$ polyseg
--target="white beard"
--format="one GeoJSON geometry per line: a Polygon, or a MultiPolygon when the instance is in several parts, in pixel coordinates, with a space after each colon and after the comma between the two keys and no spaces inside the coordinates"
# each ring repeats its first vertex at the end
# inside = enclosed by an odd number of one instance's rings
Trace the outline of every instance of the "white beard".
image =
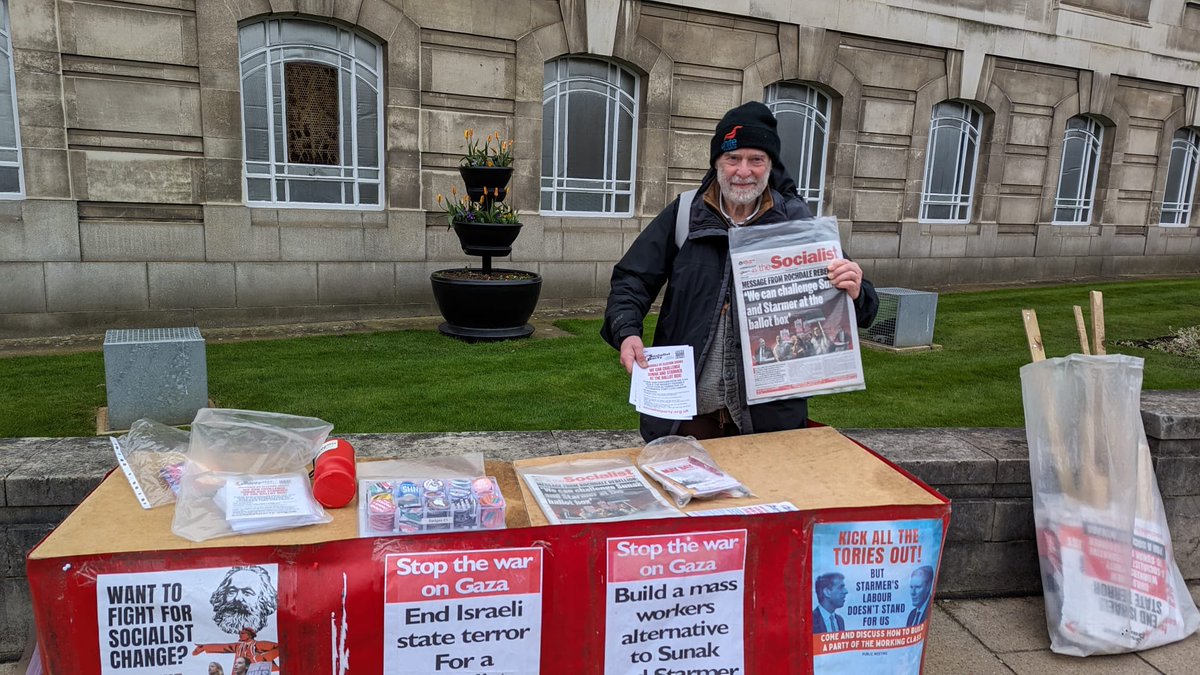
{"type": "Polygon", "coordinates": [[[751,184],[734,184],[723,172],[717,171],[717,179],[723,198],[731,204],[741,206],[750,205],[757,201],[767,186],[769,173],[765,172],[759,182],[751,184]]]}

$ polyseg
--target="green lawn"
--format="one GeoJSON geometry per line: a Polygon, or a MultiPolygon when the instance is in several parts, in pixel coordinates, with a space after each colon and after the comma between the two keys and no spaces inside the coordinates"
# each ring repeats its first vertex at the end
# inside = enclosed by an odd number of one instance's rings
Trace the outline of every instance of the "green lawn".
{"type": "MultiPolygon", "coordinates": [[[[337,433],[368,432],[635,428],[637,418],[628,404],[628,380],[613,351],[598,338],[599,320],[570,319],[558,322],[572,337],[469,345],[423,330],[208,345],[209,396],[219,405],[317,416],[334,423],[337,433]]],[[[1088,289],[1104,291],[1108,342],[1165,336],[1174,328],[1200,324],[1200,278],[1016,289],[940,295],[934,341],[944,346],[939,352],[898,355],[864,351],[867,390],[812,400],[811,417],[837,427],[966,426],[1022,426],[1018,368],[1029,361],[1019,310],[1036,308],[1049,355],[1056,356],[1078,351],[1071,305],[1087,306],[1088,289]]],[[[91,435],[96,409],[105,402],[102,354],[0,358],[0,437],[91,435]]],[[[1132,348],[1118,349],[1146,359],[1145,389],[1200,389],[1200,361],[1132,348]]]]}

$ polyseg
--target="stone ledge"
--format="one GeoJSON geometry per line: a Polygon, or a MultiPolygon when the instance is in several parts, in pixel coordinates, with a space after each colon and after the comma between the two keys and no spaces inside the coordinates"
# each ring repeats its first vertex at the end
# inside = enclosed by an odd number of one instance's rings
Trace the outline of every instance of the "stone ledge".
{"type": "Polygon", "coordinates": [[[1182,391],[1143,391],[1141,397],[1142,416],[1146,434],[1149,438],[1163,440],[1192,439],[1200,439],[1200,390],[1186,390],[1182,391]]]}

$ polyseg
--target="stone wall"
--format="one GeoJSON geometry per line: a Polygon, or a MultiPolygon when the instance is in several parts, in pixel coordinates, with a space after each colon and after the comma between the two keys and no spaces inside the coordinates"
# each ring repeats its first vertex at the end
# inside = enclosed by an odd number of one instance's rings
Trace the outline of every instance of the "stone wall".
{"type": "MultiPolygon", "coordinates": [[[[843,430],[845,434],[874,449],[951,499],[951,517],[938,585],[940,597],[978,597],[1039,594],[1041,589],[1032,512],[1028,452],[1023,429],[871,429],[843,430]]],[[[20,657],[31,619],[23,556],[91,490],[116,463],[106,438],[0,439],[0,662],[20,657]]],[[[1200,580],[1200,415],[1200,391],[1172,392],[1143,392],[1142,414],[1175,547],[1175,558],[1185,579],[1200,580]]],[[[641,438],[633,431],[538,432],[346,435],[363,457],[404,457],[477,452],[500,460],[638,446],[641,438]]]]}
{"type": "Polygon", "coordinates": [[[543,273],[542,308],[596,304],[604,298],[612,264],[660,208],[704,175],[710,132],[722,112],[778,82],[808,82],[832,96],[832,113],[824,203],[840,219],[847,247],[880,285],[927,286],[1200,271],[1200,222],[1178,229],[1157,226],[1172,135],[1179,127],[1200,126],[1200,11],[1190,3],[1150,3],[1142,0],[961,2],[868,0],[645,2],[634,0],[391,1],[227,0],[9,0],[26,194],[0,206],[0,337],[164,325],[215,326],[434,314],[428,273],[466,260],[435,206],[435,196],[456,184],[463,129],[496,130],[517,140],[513,198],[526,224],[508,265],[543,273]],[[293,14],[352,27],[385,45],[385,206],[375,210],[246,207],[243,195],[238,22],[293,14]],[[543,63],[581,53],[612,59],[640,76],[636,205],[630,218],[541,216],[539,204],[543,63]],[[923,223],[918,217],[931,109],[945,98],[969,101],[985,113],[973,219],[965,224],[923,223]],[[1091,225],[1051,225],[1065,119],[1084,112],[1104,122],[1106,140],[1095,215],[1091,225]]]}

